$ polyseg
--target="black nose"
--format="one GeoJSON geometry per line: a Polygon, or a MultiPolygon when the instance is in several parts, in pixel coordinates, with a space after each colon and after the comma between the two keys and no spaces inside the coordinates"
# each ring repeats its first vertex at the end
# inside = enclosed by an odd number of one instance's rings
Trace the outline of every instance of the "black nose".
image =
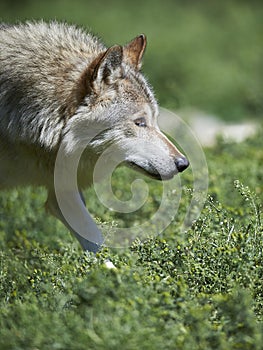
{"type": "Polygon", "coordinates": [[[183,172],[189,165],[189,161],[184,157],[180,157],[175,160],[175,164],[177,168],[178,172],[183,172]]]}

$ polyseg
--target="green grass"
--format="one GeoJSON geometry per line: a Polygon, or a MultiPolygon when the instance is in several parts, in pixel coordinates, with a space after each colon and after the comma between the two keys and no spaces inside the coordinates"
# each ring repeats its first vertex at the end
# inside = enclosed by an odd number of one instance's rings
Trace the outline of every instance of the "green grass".
{"type": "MultiPolygon", "coordinates": [[[[263,134],[259,134],[241,144],[226,144],[219,140],[218,146],[206,152],[209,169],[209,192],[205,206],[200,216],[187,232],[181,232],[180,228],[191,196],[191,177],[190,170],[182,174],[183,193],[178,214],[169,227],[159,237],[154,234],[145,241],[135,240],[130,248],[122,250],[108,248],[100,252],[96,258],[83,254],[77,243],[61,225],[51,218],[47,218],[42,207],[45,197],[44,191],[28,189],[1,194],[0,201],[0,328],[1,332],[0,345],[1,350],[8,349],[48,349],[174,349],[178,350],[209,349],[262,349],[263,333],[263,304],[262,285],[263,271],[262,242],[263,228],[262,224],[263,134]],[[103,263],[108,257],[117,266],[117,270],[107,270],[103,263]]],[[[131,225],[139,220],[138,213],[126,219],[104,208],[96,201],[94,192],[89,190],[89,210],[99,213],[102,221],[114,220],[120,226],[125,223],[131,225]]],[[[149,181],[151,199],[139,216],[144,219],[155,209],[162,189],[161,184],[149,181]]],[[[133,178],[131,170],[118,170],[113,182],[113,189],[119,183],[123,192],[130,192],[130,186],[126,181],[133,178]]]]}
{"type": "MultiPolygon", "coordinates": [[[[43,208],[46,194],[43,189],[14,190],[0,194],[0,350],[94,349],[99,350],[169,349],[174,350],[263,349],[263,298],[262,289],[263,269],[262,236],[263,135],[261,130],[256,136],[240,144],[226,143],[219,139],[215,148],[205,151],[209,170],[209,187],[207,199],[201,214],[187,232],[182,232],[181,227],[192,197],[193,177],[189,169],[181,175],[182,196],[176,217],[165,231],[157,237],[155,227],[149,225],[146,240],[140,241],[140,236],[126,249],[106,248],[94,258],[82,252],[77,242],[58,221],[46,215],[43,208]],[[110,259],[117,266],[117,270],[108,270],[104,265],[105,259],[110,259]]],[[[146,33],[149,43],[145,58],[144,71],[153,85],[161,105],[177,109],[191,106],[227,119],[262,118],[262,22],[263,5],[258,1],[204,1],[156,0],[134,1],[106,0],[99,1],[79,0],[15,1],[3,0],[0,4],[1,21],[9,22],[38,18],[65,20],[85,26],[101,36],[107,44],[123,43],[142,32],[146,33]]],[[[144,207],[131,214],[123,215],[109,210],[99,203],[93,189],[87,190],[88,208],[106,227],[106,233],[112,233],[116,227],[130,227],[144,222],[158,209],[162,196],[162,184],[147,179],[150,194],[144,207]]],[[[118,169],[113,179],[113,188],[117,197],[126,201],[131,197],[130,186],[135,174],[126,169],[118,169]]]]}

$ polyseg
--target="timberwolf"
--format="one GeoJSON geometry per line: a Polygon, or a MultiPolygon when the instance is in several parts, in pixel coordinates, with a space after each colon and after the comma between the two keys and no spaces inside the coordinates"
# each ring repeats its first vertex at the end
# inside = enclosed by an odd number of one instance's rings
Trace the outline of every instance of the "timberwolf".
{"type": "Polygon", "coordinates": [[[188,161],[160,130],[157,125],[158,107],[152,91],[141,71],[141,63],[146,45],[146,36],[140,35],[124,46],[117,45],[107,48],[94,36],[77,27],[60,23],[30,22],[16,25],[0,24],[0,190],[20,186],[44,186],[48,189],[47,210],[63,222],[76,236],[85,250],[96,252],[104,241],[102,235],[84,206],[84,201],[80,190],[92,184],[94,167],[102,152],[111,144],[115,144],[123,156],[124,162],[131,167],[159,180],[169,179],[189,166],[188,161]],[[87,141],[86,135],[97,128],[102,131],[87,143],[78,170],[78,190],[74,192],[65,188],[63,199],[69,209],[73,211],[79,232],[64,218],[57,200],[54,183],[54,169],[58,151],[63,142],[65,157],[72,154],[87,141]]]}

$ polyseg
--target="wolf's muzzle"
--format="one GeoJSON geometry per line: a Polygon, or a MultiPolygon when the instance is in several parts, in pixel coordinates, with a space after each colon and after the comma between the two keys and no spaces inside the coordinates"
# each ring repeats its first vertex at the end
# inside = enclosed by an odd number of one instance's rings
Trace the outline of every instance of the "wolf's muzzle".
{"type": "Polygon", "coordinates": [[[182,172],[189,166],[189,162],[186,157],[180,157],[175,160],[175,164],[178,171],[178,172],[182,172]]]}

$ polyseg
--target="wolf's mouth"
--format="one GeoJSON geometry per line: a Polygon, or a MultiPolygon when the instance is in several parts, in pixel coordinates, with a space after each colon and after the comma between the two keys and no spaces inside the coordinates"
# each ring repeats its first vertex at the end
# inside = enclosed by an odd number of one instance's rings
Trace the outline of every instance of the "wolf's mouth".
{"type": "Polygon", "coordinates": [[[132,169],[145,175],[148,177],[149,177],[156,180],[168,180],[173,178],[173,175],[169,176],[162,176],[157,172],[151,172],[142,167],[136,163],[131,161],[127,161],[126,163],[125,161],[125,165],[132,169]]]}

